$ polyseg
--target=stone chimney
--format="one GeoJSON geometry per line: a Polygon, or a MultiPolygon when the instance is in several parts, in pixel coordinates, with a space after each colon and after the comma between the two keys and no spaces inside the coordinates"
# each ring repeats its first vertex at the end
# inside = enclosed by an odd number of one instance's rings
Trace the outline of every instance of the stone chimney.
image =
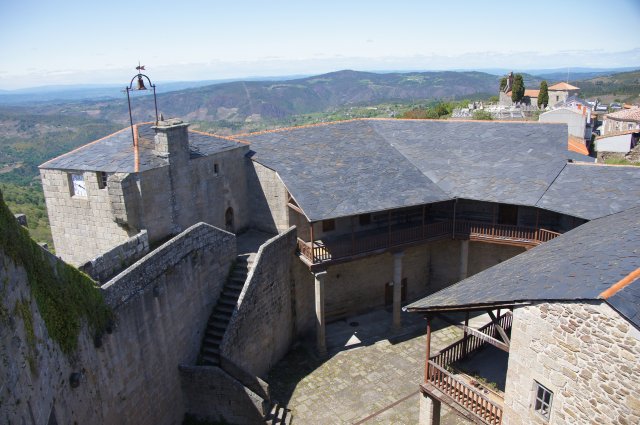
{"type": "Polygon", "coordinates": [[[173,118],[159,121],[157,125],[153,127],[156,132],[155,138],[154,153],[168,159],[170,163],[187,161],[189,158],[189,152],[188,129],[189,123],[184,123],[182,120],[173,118]]]}

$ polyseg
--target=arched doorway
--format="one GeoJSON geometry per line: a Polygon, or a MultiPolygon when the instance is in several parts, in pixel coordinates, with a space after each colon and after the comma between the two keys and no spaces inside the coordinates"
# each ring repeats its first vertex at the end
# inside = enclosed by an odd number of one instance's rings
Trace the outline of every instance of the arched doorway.
{"type": "Polygon", "coordinates": [[[228,207],[225,213],[225,226],[226,230],[230,232],[234,232],[234,214],[233,209],[232,207],[228,207]]]}

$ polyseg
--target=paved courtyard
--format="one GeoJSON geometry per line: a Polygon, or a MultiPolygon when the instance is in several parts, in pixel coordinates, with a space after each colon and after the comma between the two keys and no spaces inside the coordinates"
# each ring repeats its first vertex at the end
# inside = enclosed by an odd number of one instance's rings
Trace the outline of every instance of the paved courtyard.
{"type": "MultiPolygon", "coordinates": [[[[312,341],[298,343],[272,370],[267,380],[270,384],[273,398],[292,409],[293,424],[417,424],[419,414],[419,401],[418,386],[424,375],[426,321],[421,315],[403,313],[403,330],[395,334],[391,329],[391,311],[381,310],[329,324],[327,328],[327,340],[330,358],[320,359],[314,353],[312,341]]],[[[462,336],[462,331],[435,320],[432,335],[432,351],[441,349],[462,336]]],[[[443,405],[442,425],[461,425],[469,422],[460,418],[443,405]]],[[[485,323],[486,318],[479,318],[471,321],[470,326],[477,326],[477,319],[485,323]]]]}

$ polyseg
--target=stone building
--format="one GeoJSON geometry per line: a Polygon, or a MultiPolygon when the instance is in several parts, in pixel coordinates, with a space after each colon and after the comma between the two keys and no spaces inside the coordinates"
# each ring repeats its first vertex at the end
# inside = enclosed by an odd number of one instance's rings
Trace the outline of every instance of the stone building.
{"type": "Polygon", "coordinates": [[[633,130],[640,130],[640,107],[634,107],[622,110],[605,115],[602,126],[603,130],[602,136],[605,136],[633,130]]]}
{"type": "MultiPolygon", "coordinates": [[[[174,319],[188,306],[196,288],[180,289],[184,280],[195,279],[210,287],[191,323],[177,323],[171,330],[190,328],[190,341],[218,341],[208,353],[218,356],[208,368],[198,369],[187,363],[181,370],[186,376],[170,376],[171,383],[182,382],[182,412],[199,412],[203,417],[219,418],[218,406],[200,395],[225,394],[225,389],[206,382],[220,376],[220,368],[251,390],[252,407],[268,399],[259,379],[296,338],[315,331],[318,352],[326,355],[325,325],[329,321],[385,305],[392,306],[394,326],[400,327],[401,304],[439,291],[467,277],[531,253],[596,219],[640,206],[639,168],[592,165],[593,158],[567,151],[567,126],[558,124],[378,119],[363,119],[240,135],[224,138],[188,130],[188,124],[175,120],[133,126],[133,141],[128,128],[41,165],[41,175],[57,253],[74,264],[107,265],[102,289],[115,304],[133,299],[150,319],[163,323],[162,308],[171,308],[174,319]],[[192,250],[193,240],[201,241],[195,224],[202,221],[237,234],[247,227],[278,235],[258,253],[258,264],[240,271],[228,268],[236,252],[230,241],[214,246],[234,253],[192,250]],[[210,328],[206,315],[215,306],[231,317],[224,327],[210,328]],[[207,266],[214,257],[225,261],[216,266],[217,282],[206,280],[207,266]],[[176,248],[180,253],[181,273],[164,264],[176,248]],[[241,279],[233,292],[221,277],[226,266],[230,279],[241,279]],[[164,267],[156,279],[145,275],[149,265],[164,267]],[[175,305],[162,295],[179,291],[180,305],[175,305]],[[132,251],[143,257],[130,266],[125,257],[132,251]]],[[[136,318],[121,321],[121,332],[136,340],[136,318]]],[[[184,347],[179,361],[195,362],[197,347],[184,347]]],[[[207,228],[206,232],[226,240],[230,233],[207,228]]]]}
{"type": "Polygon", "coordinates": [[[249,226],[244,159],[249,146],[230,139],[189,130],[187,124],[175,119],[160,122],[156,125],[145,123],[134,126],[133,133],[127,128],[42,164],[40,171],[56,254],[71,264],[79,265],[119,245],[144,229],[151,244],[164,240],[201,221],[235,232],[249,226]]]}
{"type": "Polygon", "coordinates": [[[435,317],[446,319],[453,314],[489,314],[487,325],[479,329],[464,327],[465,335],[462,340],[436,353],[427,353],[429,360],[422,385],[421,424],[437,424],[441,402],[454,407],[462,415],[477,423],[496,424],[564,424],[587,423],[611,424],[640,422],[640,387],[637,382],[640,366],[637,360],[640,353],[640,208],[636,207],[589,222],[545,244],[410,305],[407,310],[426,314],[430,327],[435,317]],[[491,376],[489,380],[502,381],[496,389],[481,378],[491,376]],[[503,354],[486,355],[492,350],[503,354]]]}

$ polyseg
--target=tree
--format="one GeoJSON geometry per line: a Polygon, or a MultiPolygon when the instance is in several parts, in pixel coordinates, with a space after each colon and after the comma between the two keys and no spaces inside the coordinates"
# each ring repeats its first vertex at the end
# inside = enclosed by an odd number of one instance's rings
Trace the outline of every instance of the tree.
{"type": "Polygon", "coordinates": [[[477,110],[473,112],[472,118],[475,120],[492,120],[493,118],[490,112],[483,110],[477,110]]]}
{"type": "Polygon", "coordinates": [[[548,104],[549,99],[548,92],[548,86],[547,82],[543,80],[540,85],[540,89],[537,102],[539,108],[545,108],[548,104]]]}
{"type": "Polygon", "coordinates": [[[515,74],[513,84],[511,97],[513,102],[518,102],[522,100],[524,96],[525,90],[524,82],[521,74],[515,74]]]}
{"type": "Polygon", "coordinates": [[[499,90],[501,91],[505,91],[504,90],[507,85],[507,77],[505,76],[506,77],[502,77],[500,81],[500,86],[499,90]]]}

